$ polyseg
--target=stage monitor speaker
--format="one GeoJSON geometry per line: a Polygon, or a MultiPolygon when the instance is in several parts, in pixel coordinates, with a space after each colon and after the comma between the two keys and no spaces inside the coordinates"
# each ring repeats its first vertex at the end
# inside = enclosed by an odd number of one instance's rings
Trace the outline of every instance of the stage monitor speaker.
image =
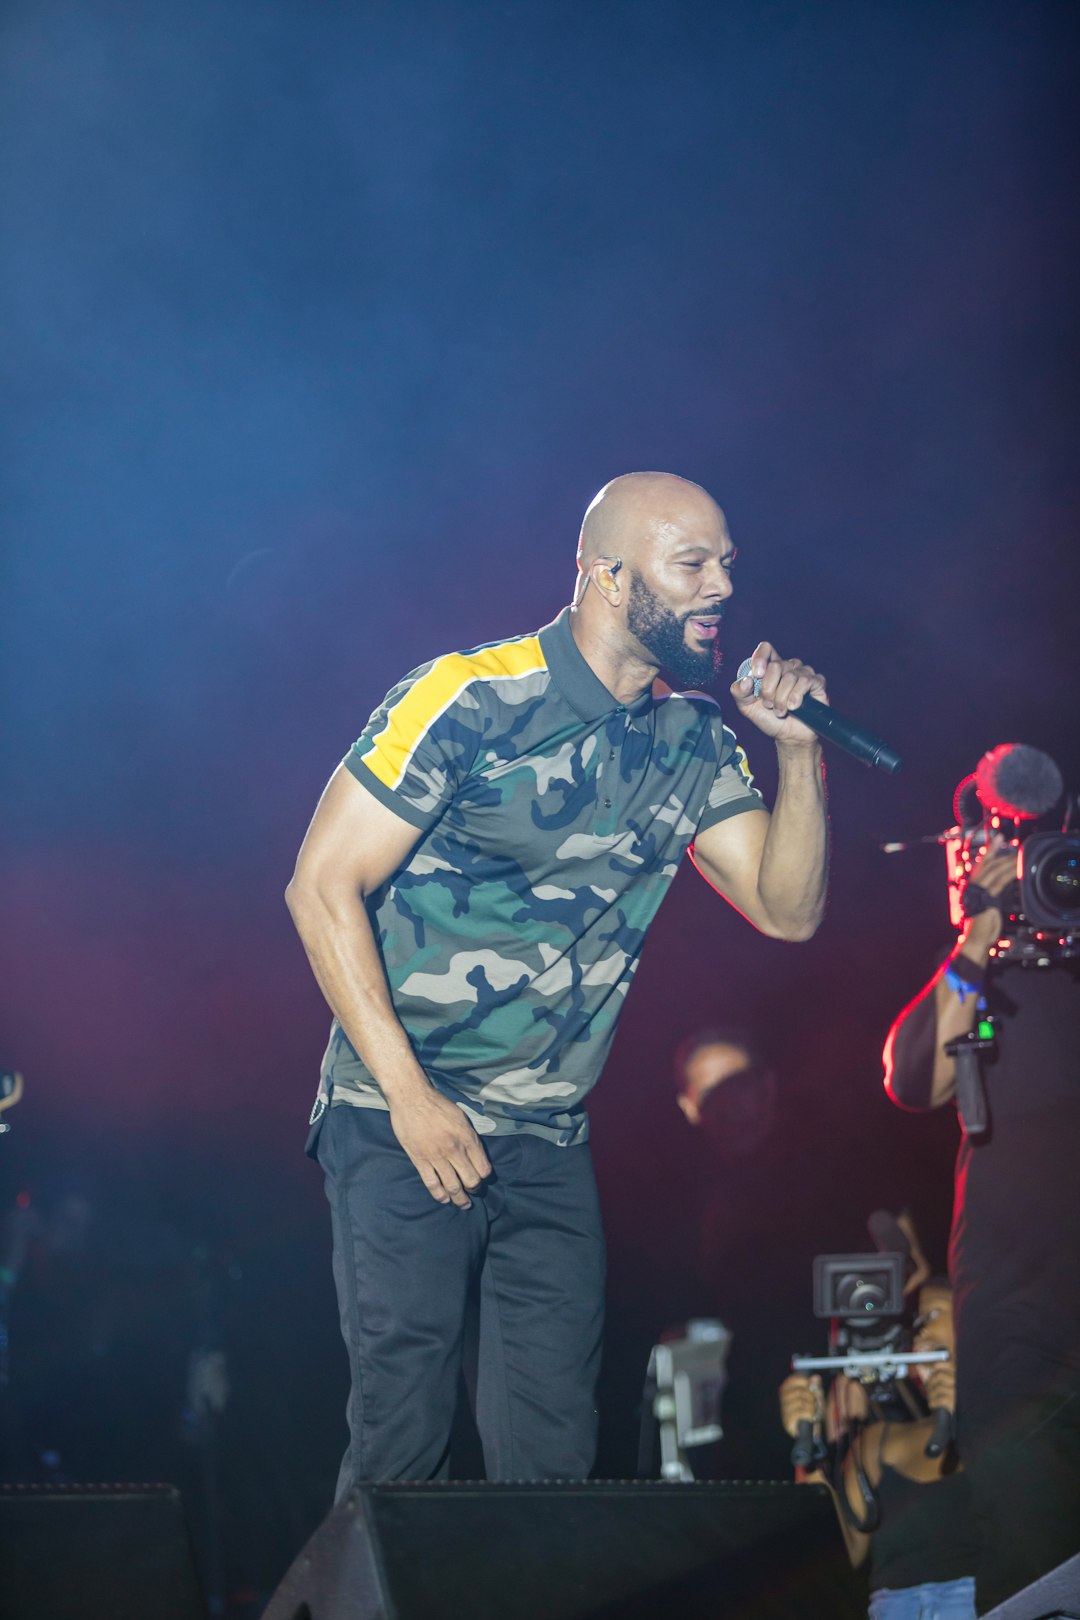
{"type": "Polygon", "coordinates": [[[0,1484],[0,1617],[4,1620],[204,1620],[204,1611],[178,1491],[165,1485],[87,1485],[49,1486],[0,1484]]]}
{"type": "Polygon", "coordinates": [[[447,1615],[479,1620],[733,1620],[855,1620],[865,1613],[865,1596],[848,1563],[832,1502],[825,1488],[770,1482],[706,1483],[570,1482],[499,1485],[456,1483],[361,1485],[338,1504],[298,1557],[265,1613],[264,1620],[444,1620],[447,1615]]]}
{"type": "Polygon", "coordinates": [[[1028,1586],[986,1614],[985,1620],[1080,1620],[1080,1553],[1028,1586]]]}

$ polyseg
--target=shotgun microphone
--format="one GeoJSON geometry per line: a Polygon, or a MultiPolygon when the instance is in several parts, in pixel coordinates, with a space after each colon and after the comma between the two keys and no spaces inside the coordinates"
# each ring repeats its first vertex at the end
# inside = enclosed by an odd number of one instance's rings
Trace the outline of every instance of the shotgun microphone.
{"type": "MultiPolygon", "coordinates": [[[[869,766],[876,766],[892,775],[900,769],[903,760],[898,754],[864,728],[847,719],[832,708],[807,695],[798,706],[788,711],[823,738],[829,740],[869,766]]],[[[752,664],[749,658],[740,663],[736,679],[741,680],[752,675],[752,664]]],[[[759,695],[760,681],[754,680],[754,696],[759,695]]]]}

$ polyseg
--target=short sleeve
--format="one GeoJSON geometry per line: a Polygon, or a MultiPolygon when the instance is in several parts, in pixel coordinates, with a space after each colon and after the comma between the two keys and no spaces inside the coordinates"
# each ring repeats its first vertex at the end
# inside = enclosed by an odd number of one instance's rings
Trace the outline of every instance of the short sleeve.
{"type": "Polygon", "coordinates": [[[417,668],[396,685],[375,711],[343,762],[352,775],[388,808],[423,831],[437,821],[475,760],[480,733],[480,706],[468,661],[459,654],[449,654],[417,668]]]}
{"type": "Polygon", "coordinates": [[[886,1090],[891,1100],[901,1107],[911,1111],[924,1111],[931,1107],[937,1035],[937,1012],[935,992],[936,977],[904,1011],[891,1028],[885,1050],[886,1090]]]}
{"type": "Polygon", "coordinates": [[[887,1094],[898,1106],[911,1111],[925,1111],[932,1107],[933,1082],[938,1036],[938,1022],[936,986],[953,951],[950,946],[941,954],[941,965],[928,983],[899,1015],[893,1024],[886,1041],[884,1056],[887,1094]]]}
{"type": "Polygon", "coordinates": [[[717,711],[712,726],[716,746],[717,762],[715,774],[698,827],[699,833],[720,822],[745,811],[766,808],[761,793],[753,785],[753,777],[744,751],[730,729],[724,725],[717,711]]]}

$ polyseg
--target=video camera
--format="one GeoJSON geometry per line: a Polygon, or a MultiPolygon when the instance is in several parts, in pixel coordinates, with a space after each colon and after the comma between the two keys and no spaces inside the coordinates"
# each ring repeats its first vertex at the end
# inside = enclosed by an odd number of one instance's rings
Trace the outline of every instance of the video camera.
{"type": "Polygon", "coordinates": [[[946,850],[951,924],[959,931],[967,919],[991,903],[971,877],[973,864],[996,832],[1019,850],[1018,878],[995,903],[1003,913],[1003,934],[991,954],[1000,961],[1015,961],[1027,966],[1043,966],[1080,955],[1080,833],[1070,827],[1072,801],[1061,831],[1033,831],[1033,823],[1052,809],[1063,796],[1063,779],[1055,762],[1040,750],[1021,744],[1001,744],[982,757],[975,771],[959,783],[952,802],[956,824],[939,837],[946,850]]]}
{"type": "MultiPolygon", "coordinates": [[[[879,1252],[817,1256],[813,1262],[813,1307],[816,1318],[829,1320],[829,1354],[822,1356],[794,1355],[791,1362],[792,1371],[804,1374],[833,1372],[859,1383],[877,1407],[904,1421],[916,1416],[919,1408],[904,1382],[912,1366],[930,1366],[950,1359],[948,1350],[914,1351],[914,1321],[904,1294],[905,1277],[916,1268],[911,1243],[898,1218],[881,1209],[870,1216],[867,1228],[879,1252]]],[[[801,1419],[792,1453],[792,1465],[802,1468],[823,1461],[828,1451],[812,1423],[801,1419]]],[[[925,1449],[927,1457],[939,1457],[954,1436],[951,1412],[936,1411],[934,1431],[925,1449]]]]}
{"type": "Polygon", "coordinates": [[[912,1322],[903,1298],[904,1273],[910,1258],[905,1252],[820,1255],[813,1260],[814,1315],[830,1321],[830,1353],[825,1356],[793,1356],[791,1364],[795,1372],[835,1371],[860,1382],[880,1398],[915,1365],[927,1365],[948,1360],[947,1350],[920,1352],[912,1351],[912,1322]]]}
{"type": "Polygon", "coordinates": [[[990,953],[996,959],[1039,968],[1080,956],[1080,832],[1073,827],[1077,797],[1069,796],[1061,831],[1035,830],[1033,823],[1056,806],[1064,791],[1060,769],[1048,755],[1025,744],[1002,744],[984,755],[976,770],[959,782],[953,801],[955,825],[938,834],[881,843],[883,853],[901,853],[926,844],[943,845],[946,851],[950,921],[959,933],[968,917],[992,904],[1003,913],[1003,935],[990,953]],[[1018,879],[993,901],[971,879],[973,865],[996,832],[1018,851],[1018,879]]]}

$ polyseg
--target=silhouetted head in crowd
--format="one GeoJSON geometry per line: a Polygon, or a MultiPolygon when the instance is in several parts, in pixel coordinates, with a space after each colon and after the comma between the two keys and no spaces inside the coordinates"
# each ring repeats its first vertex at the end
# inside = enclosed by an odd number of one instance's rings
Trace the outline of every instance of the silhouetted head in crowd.
{"type": "Polygon", "coordinates": [[[707,1136],[714,1149],[725,1158],[747,1157],[767,1138],[775,1123],[777,1108],[777,1075],[749,1033],[733,1028],[707,1027],[684,1039],[676,1049],[674,1065],[678,1105],[688,1122],[707,1136]]]}

